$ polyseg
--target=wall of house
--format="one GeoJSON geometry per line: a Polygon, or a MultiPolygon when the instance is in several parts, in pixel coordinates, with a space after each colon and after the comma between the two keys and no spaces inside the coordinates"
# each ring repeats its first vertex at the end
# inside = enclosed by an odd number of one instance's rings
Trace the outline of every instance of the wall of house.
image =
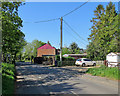
{"type": "Polygon", "coordinates": [[[42,55],[56,55],[56,49],[37,49],[37,57],[42,57],[42,55]]]}

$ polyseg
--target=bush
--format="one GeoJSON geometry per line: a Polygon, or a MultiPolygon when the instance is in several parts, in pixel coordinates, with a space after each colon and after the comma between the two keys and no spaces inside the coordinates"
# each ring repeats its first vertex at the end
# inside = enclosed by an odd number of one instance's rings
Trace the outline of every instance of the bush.
{"type": "Polygon", "coordinates": [[[71,66],[75,65],[75,61],[77,61],[72,57],[62,57],[62,65],[60,61],[60,56],[56,55],[58,56],[56,56],[57,64],[58,67],[63,66],[71,66]]]}
{"type": "Polygon", "coordinates": [[[15,77],[14,79],[15,75],[15,69],[14,64],[2,63],[2,93],[3,95],[8,94],[13,94],[14,92],[14,83],[15,77]]]}
{"type": "Polygon", "coordinates": [[[120,73],[118,67],[110,68],[112,67],[107,67],[103,65],[102,64],[100,68],[92,68],[88,69],[87,73],[89,73],[95,76],[99,76],[111,78],[111,79],[120,80],[120,76],[118,76],[120,73]]]}
{"type": "MultiPolygon", "coordinates": [[[[62,60],[65,61],[74,61],[76,60],[72,57],[62,57],[62,60]]],[[[58,61],[60,61],[60,56],[58,54],[56,57],[57,62],[58,61]]]]}
{"type": "Polygon", "coordinates": [[[65,66],[74,66],[75,65],[75,61],[62,61],[62,65],[60,61],[58,61],[57,65],[58,67],[65,66]]]}

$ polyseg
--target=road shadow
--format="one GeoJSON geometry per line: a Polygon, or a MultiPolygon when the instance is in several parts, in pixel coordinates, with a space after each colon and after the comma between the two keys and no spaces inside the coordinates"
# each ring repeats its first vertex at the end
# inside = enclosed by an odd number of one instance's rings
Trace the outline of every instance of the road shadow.
{"type": "MultiPolygon", "coordinates": [[[[18,78],[17,77],[16,87],[18,91],[15,93],[21,94],[19,93],[24,94],[30,94],[34,93],[47,94],[45,93],[49,94],[53,94],[51,92],[60,94],[60,92],[62,92],[66,94],[74,94],[70,92],[72,91],[70,90],[78,90],[78,89],[74,87],[76,86],[75,85],[79,83],[76,83],[72,84],[66,83],[63,81],[71,80],[77,77],[77,75],[83,75],[84,73],[77,70],[74,70],[66,68],[62,68],[58,67],[58,68],[46,66],[34,64],[27,63],[23,64],[16,64],[17,75],[22,77],[18,78]],[[46,91],[42,91],[43,88],[46,91]],[[32,78],[30,77],[33,76],[32,78]],[[25,79],[24,77],[25,75],[25,79]]],[[[83,89],[81,89],[79,87],[79,91],[83,89]]]]}
{"type": "Polygon", "coordinates": [[[17,66],[21,66],[32,65],[36,65],[30,62],[16,62],[15,65],[17,66]]]}
{"type": "Polygon", "coordinates": [[[21,83],[21,86],[16,86],[18,87],[16,88],[21,90],[17,90],[17,94],[73,94],[72,91],[75,90],[81,91],[82,89],[79,88],[79,89],[75,87],[74,86],[79,83],[75,83],[70,85],[67,83],[62,83],[56,84],[58,83],[52,83],[54,84],[50,83],[45,85],[44,82],[40,81],[42,80],[31,81],[33,80],[28,80],[26,81],[22,81],[18,82],[21,83]]]}

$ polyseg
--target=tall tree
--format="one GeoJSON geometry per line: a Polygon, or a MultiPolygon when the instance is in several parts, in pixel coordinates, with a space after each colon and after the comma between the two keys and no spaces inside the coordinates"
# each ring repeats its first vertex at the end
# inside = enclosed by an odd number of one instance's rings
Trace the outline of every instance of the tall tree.
{"type": "Polygon", "coordinates": [[[87,53],[89,54],[93,53],[92,56],[88,56],[90,57],[98,59],[105,60],[106,55],[110,52],[116,52],[117,50],[116,43],[117,43],[118,27],[118,18],[117,13],[115,9],[115,5],[110,2],[106,7],[106,9],[104,9],[103,5],[98,5],[95,11],[94,12],[95,17],[93,19],[92,17],[91,23],[92,21],[93,25],[91,28],[91,34],[89,38],[87,39],[91,40],[91,43],[89,44],[87,53]],[[94,48],[94,50],[91,50],[89,49],[94,48]]]}
{"type": "Polygon", "coordinates": [[[22,26],[22,21],[20,17],[18,15],[18,7],[22,5],[22,3],[20,2],[2,2],[2,46],[3,44],[2,48],[3,58],[4,60],[2,61],[6,62],[6,58],[8,55],[9,54],[12,58],[15,63],[15,61],[16,55],[25,44],[25,40],[24,39],[25,35],[24,34],[20,29],[22,26]]]}

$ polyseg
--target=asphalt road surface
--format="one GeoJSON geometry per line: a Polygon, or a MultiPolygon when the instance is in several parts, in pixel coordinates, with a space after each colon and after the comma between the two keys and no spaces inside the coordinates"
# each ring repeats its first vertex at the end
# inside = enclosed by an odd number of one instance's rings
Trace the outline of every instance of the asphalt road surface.
{"type": "Polygon", "coordinates": [[[77,67],[73,66],[75,67],[50,67],[46,65],[41,65],[26,63],[18,63],[16,67],[17,73],[16,91],[16,94],[74,94],[77,96],[77,94],[118,94],[118,82],[101,77],[96,76],[92,76],[84,73],[82,70],[85,71],[85,68],[77,67]]]}

